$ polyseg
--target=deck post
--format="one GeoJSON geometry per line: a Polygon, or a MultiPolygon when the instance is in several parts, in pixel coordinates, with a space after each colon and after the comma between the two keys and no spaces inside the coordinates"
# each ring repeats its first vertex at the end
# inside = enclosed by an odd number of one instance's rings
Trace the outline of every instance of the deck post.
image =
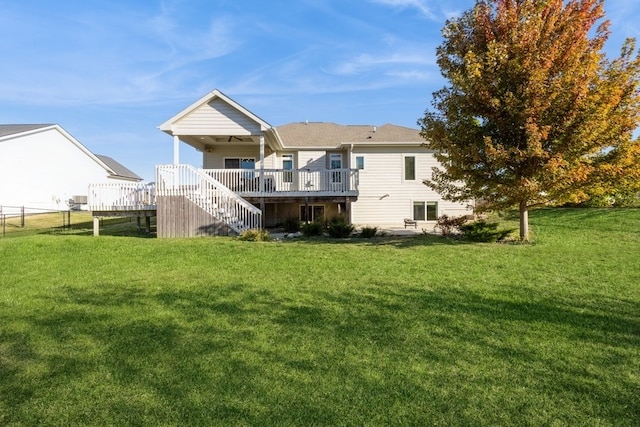
{"type": "Polygon", "coordinates": [[[173,164],[175,165],[179,165],[179,147],[180,141],[179,136],[175,134],[175,130],[173,126],[171,126],[171,130],[173,137],[173,164]]]}
{"type": "Polygon", "coordinates": [[[265,142],[264,135],[260,135],[260,148],[259,146],[260,153],[260,171],[259,186],[259,190],[261,194],[264,194],[265,188],[264,171],[265,149],[265,142]]]}
{"type": "Polygon", "coordinates": [[[95,216],[93,218],[93,235],[95,236],[99,236],[100,218],[101,217],[95,216]]]}

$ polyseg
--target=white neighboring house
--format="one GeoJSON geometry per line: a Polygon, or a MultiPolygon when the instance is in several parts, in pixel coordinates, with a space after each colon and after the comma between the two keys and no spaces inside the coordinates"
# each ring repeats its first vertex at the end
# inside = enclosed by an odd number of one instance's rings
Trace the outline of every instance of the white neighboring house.
{"type": "Polygon", "coordinates": [[[0,206],[5,207],[5,212],[9,211],[8,207],[23,207],[27,210],[65,210],[71,207],[86,204],[89,184],[98,183],[113,183],[138,182],[143,179],[111,158],[93,153],[57,124],[9,124],[0,126],[0,206]]]}
{"type": "MultiPolygon", "coordinates": [[[[304,221],[327,221],[340,214],[356,226],[409,227],[432,229],[438,217],[444,214],[455,216],[472,214],[472,206],[445,201],[435,192],[423,184],[423,180],[431,177],[432,167],[439,165],[418,130],[390,124],[380,126],[301,122],[275,127],[219,91],[215,89],[158,127],[173,138],[173,164],[156,166],[155,197],[152,208],[156,210],[158,237],[234,234],[247,229],[274,226],[293,220],[304,221]],[[180,163],[180,143],[189,145],[202,153],[202,168],[180,163]]],[[[95,217],[119,213],[128,209],[138,215],[142,212],[135,194],[112,201],[97,185],[91,192],[97,196],[89,201],[95,217]],[[128,207],[121,203],[123,199],[132,200],[128,207]]]]}

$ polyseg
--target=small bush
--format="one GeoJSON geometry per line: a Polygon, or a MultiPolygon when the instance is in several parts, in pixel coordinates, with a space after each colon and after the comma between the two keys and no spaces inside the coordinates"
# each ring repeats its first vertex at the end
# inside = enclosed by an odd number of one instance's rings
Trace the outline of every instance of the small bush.
{"type": "Polygon", "coordinates": [[[286,233],[294,233],[300,231],[300,222],[297,218],[293,217],[289,217],[287,218],[286,218],[283,225],[286,233]]]}
{"type": "Polygon", "coordinates": [[[272,241],[272,237],[268,231],[263,229],[250,229],[242,232],[238,237],[239,240],[246,241],[264,241],[262,242],[272,241]]]}
{"type": "Polygon", "coordinates": [[[448,236],[455,233],[459,233],[461,231],[461,227],[465,224],[467,220],[465,216],[459,217],[450,217],[447,215],[443,215],[437,218],[435,229],[440,229],[442,236],[448,236]]]}
{"type": "Polygon", "coordinates": [[[378,227],[365,227],[367,226],[363,227],[362,228],[360,232],[360,237],[365,238],[370,238],[375,237],[378,231],[378,227]]]}
{"type": "Polygon", "coordinates": [[[350,236],[354,230],[355,227],[351,224],[347,222],[343,217],[337,217],[332,219],[329,223],[327,227],[327,232],[331,238],[346,238],[350,236]]]}
{"type": "Polygon", "coordinates": [[[463,224],[460,228],[461,231],[467,239],[476,242],[494,242],[502,240],[514,231],[513,229],[503,230],[497,230],[498,223],[487,223],[484,219],[467,224],[463,224]]]}
{"type": "Polygon", "coordinates": [[[305,223],[301,226],[301,230],[304,236],[307,237],[321,236],[324,230],[323,224],[317,221],[315,222],[305,223]]]}

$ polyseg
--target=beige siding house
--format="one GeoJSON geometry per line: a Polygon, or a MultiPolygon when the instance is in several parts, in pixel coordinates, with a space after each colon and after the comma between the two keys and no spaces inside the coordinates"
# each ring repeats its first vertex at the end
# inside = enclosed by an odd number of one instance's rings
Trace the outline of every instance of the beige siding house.
{"type": "Polygon", "coordinates": [[[342,125],[333,123],[303,122],[273,126],[218,90],[214,90],[162,124],[158,127],[173,138],[173,164],[157,166],[155,188],[159,237],[226,234],[233,234],[249,228],[277,226],[290,219],[305,221],[326,221],[340,214],[357,226],[404,226],[406,218],[414,221],[417,228],[432,228],[437,217],[444,214],[459,215],[470,213],[471,206],[443,201],[438,195],[423,184],[422,180],[431,176],[431,168],[438,165],[431,152],[426,148],[418,130],[390,124],[380,126],[366,125],[342,125]],[[184,143],[202,152],[202,169],[180,163],[180,146],[184,143]]]}

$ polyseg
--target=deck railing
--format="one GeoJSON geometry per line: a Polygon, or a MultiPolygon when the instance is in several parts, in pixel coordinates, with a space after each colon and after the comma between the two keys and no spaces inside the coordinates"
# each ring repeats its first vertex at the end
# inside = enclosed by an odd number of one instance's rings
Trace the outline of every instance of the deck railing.
{"type": "Polygon", "coordinates": [[[156,198],[155,183],[126,183],[120,182],[118,183],[111,183],[93,184],[89,185],[89,191],[87,203],[90,211],[122,211],[151,210],[156,209],[156,198]]]}
{"type": "Polygon", "coordinates": [[[237,232],[248,229],[261,228],[262,216],[261,210],[245,200],[222,183],[218,181],[202,170],[189,165],[161,165],[156,167],[156,191],[158,197],[182,196],[187,198],[216,218],[222,221],[237,232]]]}
{"type": "Polygon", "coordinates": [[[358,169],[337,169],[321,170],[299,169],[288,170],[278,169],[206,169],[202,171],[224,185],[244,197],[257,196],[303,196],[312,194],[320,196],[343,196],[358,195],[358,169]]]}

